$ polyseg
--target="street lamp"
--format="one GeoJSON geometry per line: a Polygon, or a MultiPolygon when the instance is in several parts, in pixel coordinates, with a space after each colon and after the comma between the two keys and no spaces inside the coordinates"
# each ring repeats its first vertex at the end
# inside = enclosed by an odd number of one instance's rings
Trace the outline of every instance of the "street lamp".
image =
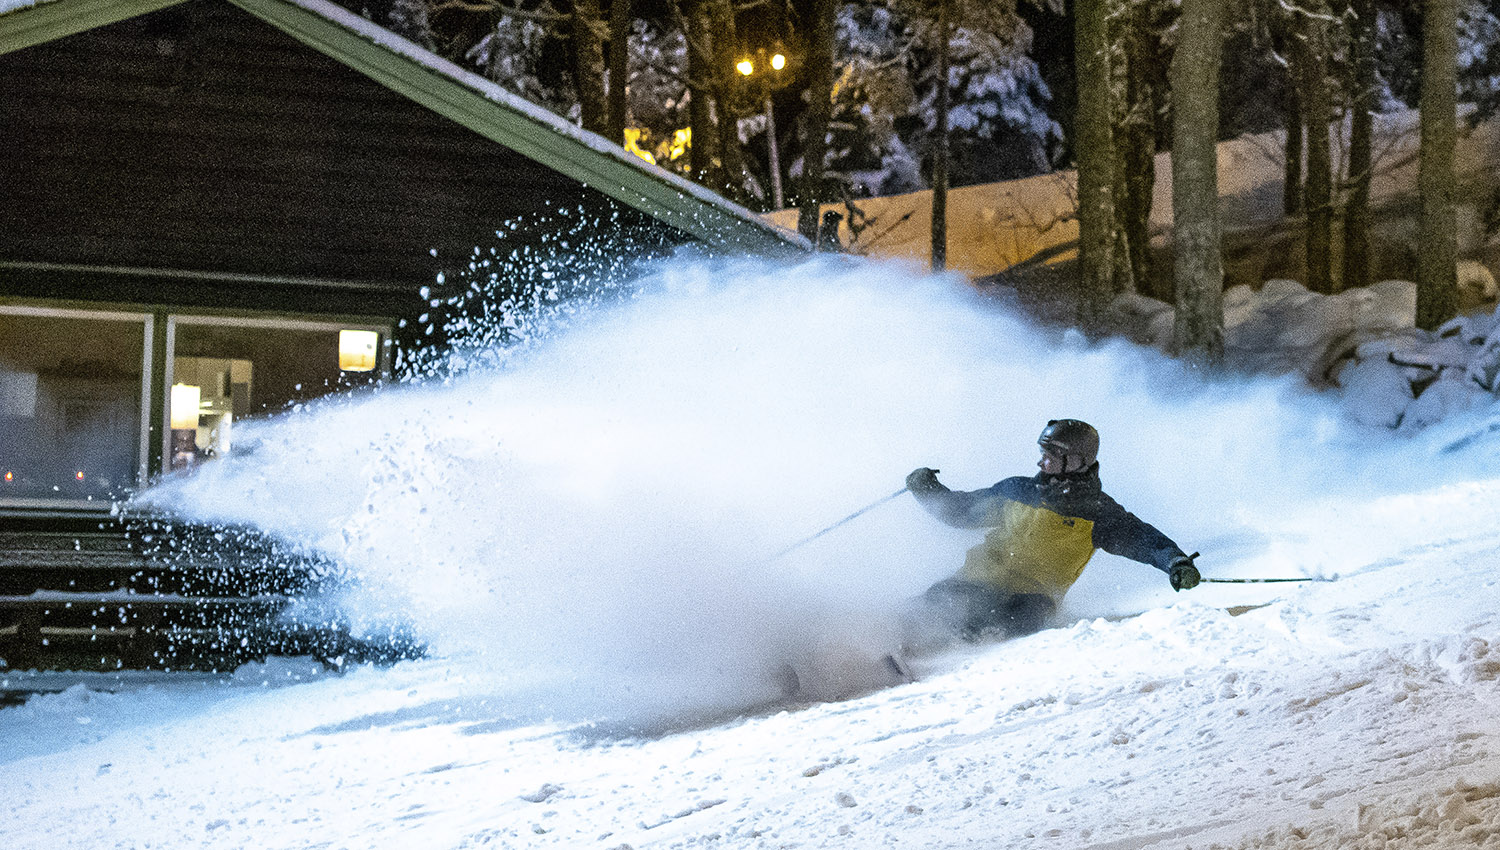
{"type": "MultiPolygon", "coordinates": [[[[771,79],[763,79],[764,98],[764,110],[766,121],[773,208],[779,209],[783,207],[783,192],[779,161],[779,150],[774,115],[772,96],[775,87],[771,79]]],[[[773,72],[779,72],[786,67],[787,60],[785,55],[778,51],[770,55],[768,63],[773,72]]],[[[742,59],[736,66],[739,73],[746,77],[750,77],[756,72],[755,61],[747,57],[742,59]]],[[[764,48],[757,51],[757,57],[765,58],[764,48]]]]}

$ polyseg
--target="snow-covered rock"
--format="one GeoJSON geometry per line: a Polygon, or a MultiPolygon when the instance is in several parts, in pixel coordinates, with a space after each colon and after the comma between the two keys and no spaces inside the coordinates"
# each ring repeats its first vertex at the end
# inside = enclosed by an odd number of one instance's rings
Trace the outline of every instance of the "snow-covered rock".
{"type": "MultiPolygon", "coordinates": [[[[1334,388],[1354,421],[1411,432],[1492,404],[1500,388],[1500,310],[1457,316],[1432,333],[1415,328],[1416,284],[1392,279],[1331,295],[1314,294],[1296,280],[1272,279],[1257,292],[1241,284],[1224,292],[1226,359],[1231,370],[1257,374],[1300,374],[1314,386],[1334,388]]],[[[1132,340],[1166,351],[1170,349],[1175,310],[1163,302],[1133,294],[1119,296],[1111,306],[1118,329],[1132,340]]],[[[1471,279],[1493,298],[1493,280],[1471,271],[1471,279]]]]}

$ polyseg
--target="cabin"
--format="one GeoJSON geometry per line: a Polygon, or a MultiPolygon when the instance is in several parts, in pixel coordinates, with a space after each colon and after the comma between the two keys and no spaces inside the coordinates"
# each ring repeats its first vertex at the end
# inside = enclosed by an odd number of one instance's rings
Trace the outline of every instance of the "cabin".
{"type": "MultiPolygon", "coordinates": [[[[276,542],[201,530],[163,517],[122,517],[117,504],[159,476],[235,454],[234,424],[389,378],[401,359],[434,343],[429,318],[444,281],[460,280],[477,256],[535,257],[571,227],[602,239],[620,256],[659,256],[689,244],[705,254],[799,255],[808,243],[697,185],[687,182],[326,0],[0,0],[0,288],[0,671],[49,665],[40,649],[73,640],[84,647],[56,664],[167,666],[190,663],[164,643],[166,632],[213,631],[206,643],[251,646],[244,629],[260,629],[281,608],[267,594],[291,597],[326,578],[329,566],[276,542]],[[241,630],[210,629],[204,613],[217,605],[232,613],[241,630]],[[113,655],[95,649],[118,638],[113,655]]],[[[317,634],[282,630],[277,639],[288,652],[317,643],[317,634]]]]}

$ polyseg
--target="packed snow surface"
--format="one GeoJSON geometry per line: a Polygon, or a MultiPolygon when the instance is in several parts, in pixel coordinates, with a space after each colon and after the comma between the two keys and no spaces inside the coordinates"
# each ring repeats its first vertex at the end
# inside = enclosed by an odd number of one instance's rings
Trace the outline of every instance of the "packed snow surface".
{"type": "Polygon", "coordinates": [[[8,848],[913,847],[1171,848],[1500,847],[1500,593],[1496,587],[1500,484],[1490,439],[1493,411],[1478,406],[1414,434],[1363,424],[1340,395],[1311,393],[1299,377],[1206,380],[1150,349],[1042,333],[945,279],[921,279],[889,267],[840,263],[787,267],[672,263],[627,298],[489,368],[309,408],[235,434],[249,450],[151,494],[150,501],[201,517],[246,522],[316,546],[360,573],[368,593],[341,601],[356,618],[410,621],[431,650],[427,659],[333,674],[310,660],[284,659],[222,675],[91,678],[0,712],[0,845],[8,848]],[[1175,595],[1157,570],[1100,554],[1047,631],[1011,642],[953,646],[912,660],[916,682],[888,685],[866,675],[898,641],[897,616],[906,600],[955,570],[979,534],[940,527],[903,496],[778,559],[768,556],[896,490],[912,467],[935,466],[950,486],[968,490],[1035,469],[1035,436],[1047,419],[1069,415],[1100,426],[1105,489],[1193,552],[1206,576],[1309,576],[1326,580],[1296,584],[1209,585],[1175,595]],[[785,700],[785,667],[852,685],[842,701],[785,700]]]}

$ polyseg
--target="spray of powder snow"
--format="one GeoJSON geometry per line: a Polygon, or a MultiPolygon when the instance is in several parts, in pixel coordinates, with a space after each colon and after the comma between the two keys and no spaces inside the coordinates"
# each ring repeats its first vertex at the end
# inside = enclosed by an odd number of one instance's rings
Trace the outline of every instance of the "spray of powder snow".
{"type": "MultiPolygon", "coordinates": [[[[842,629],[854,640],[892,640],[896,610],[932,582],[954,572],[978,534],[940,527],[906,496],[774,561],[767,556],[900,487],[911,468],[932,465],[957,490],[1034,472],[1036,434],[1049,418],[1077,417],[1100,427],[1105,489],[1203,559],[1205,573],[1228,561],[1286,572],[1256,532],[1257,517],[1296,512],[1318,493],[1410,486],[1434,468],[1399,461],[1414,449],[1356,427],[1288,381],[1210,383],[1152,352],[1124,345],[1095,346],[1037,330],[948,278],[923,278],[897,267],[842,260],[792,266],[678,261],[639,282],[637,296],[605,308],[498,367],[337,401],[235,432],[255,449],[147,493],[144,501],[201,519],[246,523],[317,547],[361,576],[366,613],[409,619],[432,649],[478,673],[504,710],[578,720],[677,717],[741,708],[775,696],[772,671],[802,648],[842,629]]],[[[1100,556],[1064,612],[1086,616],[1164,590],[1166,580],[1150,568],[1100,556]]]]}

